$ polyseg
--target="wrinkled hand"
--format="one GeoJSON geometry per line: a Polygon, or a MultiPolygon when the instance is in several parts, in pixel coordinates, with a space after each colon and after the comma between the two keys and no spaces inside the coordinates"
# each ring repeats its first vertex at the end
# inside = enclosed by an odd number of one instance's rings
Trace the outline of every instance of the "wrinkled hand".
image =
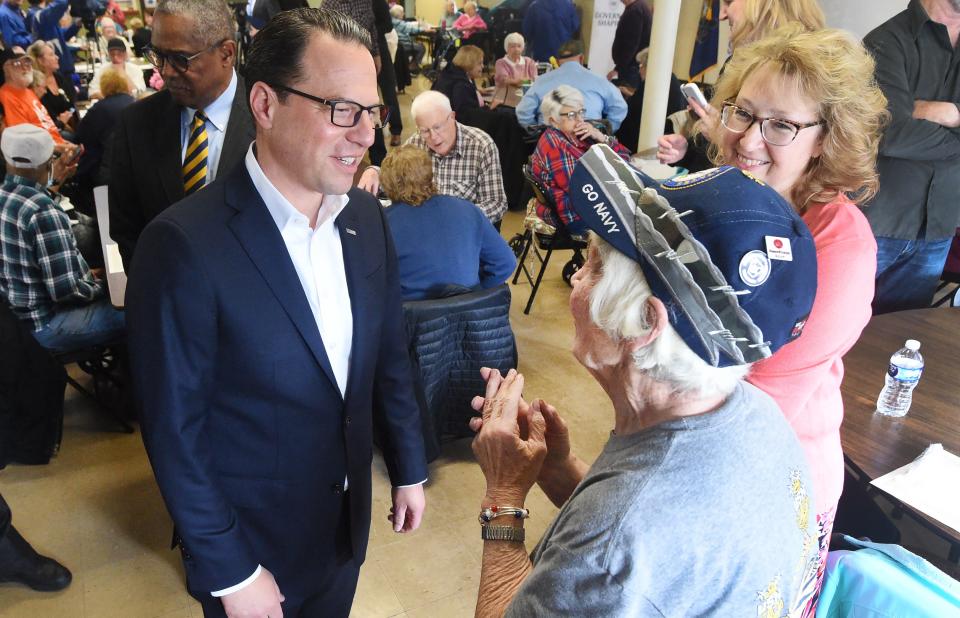
{"type": "Polygon", "coordinates": [[[230,618],[282,618],[283,614],[280,603],[284,601],[284,597],[280,591],[272,575],[266,568],[262,568],[260,575],[250,584],[240,590],[224,596],[221,598],[226,614],[230,618]]]}
{"type": "Polygon", "coordinates": [[[404,533],[416,530],[421,523],[426,503],[423,484],[406,487],[393,488],[391,492],[392,504],[388,518],[393,524],[393,532],[404,533]]]}
{"type": "Polygon", "coordinates": [[[664,164],[671,165],[681,160],[686,155],[689,144],[687,138],[679,134],[670,134],[662,136],[658,140],[657,159],[664,164]]]}
{"type": "Polygon", "coordinates": [[[541,414],[545,422],[545,441],[547,449],[547,453],[543,463],[543,469],[551,468],[566,464],[571,455],[571,447],[568,427],[555,408],[541,399],[536,399],[531,406],[531,412],[541,414]]]}
{"type": "Polygon", "coordinates": [[[926,120],[938,124],[947,128],[955,128],[960,127],[960,110],[957,105],[951,102],[916,100],[914,106],[912,118],[926,120]]]}
{"type": "Polygon", "coordinates": [[[72,111],[67,110],[59,114],[57,117],[60,122],[65,125],[69,123],[73,115],[72,111]]]}
{"type": "Polygon", "coordinates": [[[358,182],[358,188],[369,192],[374,195],[378,195],[380,178],[379,170],[369,166],[362,174],[358,182]]]}
{"type": "Polygon", "coordinates": [[[52,161],[51,172],[52,178],[59,184],[74,175],[76,172],[79,161],[78,159],[71,161],[76,156],[76,150],[80,147],[69,144],[59,144],[55,146],[55,151],[59,152],[60,156],[52,161]]]}
{"type": "Polygon", "coordinates": [[[589,122],[581,121],[576,126],[574,129],[574,133],[580,140],[585,142],[588,138],[598,143],[602,143],[606,142],[606,137],[602,132],[589,122]]]}
{"type": "Polygon", "coordinates": [[[512,506],[520,506],[536,480],[547,451],[544,434],[545,422],[541,412],[533,411],[528,422],[527,438],[521,436],[519,421],[519,411],[524,378],[512,368],[504,379],[500,379],[499,372],[491,373],[487,383],[482,415],[482,425],[472,444],[473,451],[486,478],[488,497],[498,501],[509,500],[512,506]]]}

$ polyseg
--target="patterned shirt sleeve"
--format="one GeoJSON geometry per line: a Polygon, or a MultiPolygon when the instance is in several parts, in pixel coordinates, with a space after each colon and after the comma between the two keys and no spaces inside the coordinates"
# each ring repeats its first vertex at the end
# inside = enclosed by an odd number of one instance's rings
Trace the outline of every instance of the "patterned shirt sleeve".
{"type": "Polygon", "coordinates": [[[480,153],[479,162],[480,172],[477,179],[478,193],[477,205],[492,222],[500,221],[507,208],[507,199],[503,183],[503,176],[497,146],[490,140],[480,153]]]}
{"type": "Polygon", "coordinates": [[[73,232],[66,214],[56,209],[49,209],[36,213],[32,222],[34,229],[36,260],[43,274],[44,283],[52,300],[58,303],[74,301],[91,301],[101,293],[102,289],[93,276],[87,264],[79,252],[73,232]]]}

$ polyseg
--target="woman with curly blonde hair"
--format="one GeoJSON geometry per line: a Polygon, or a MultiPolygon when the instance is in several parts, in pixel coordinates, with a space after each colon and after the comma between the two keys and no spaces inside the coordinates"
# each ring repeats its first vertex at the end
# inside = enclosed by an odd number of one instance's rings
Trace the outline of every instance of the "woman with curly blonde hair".
{"type": "MultiPolygon", "coordinates": [[[[720,110],[720,122],[711,137],[714,162],[736,166],[774,188],[796,208],[812,232],[816,247],[818,284],[815,303],[807,320],[796,327],[804,334],[768,359],[755,364],[749,380],[776,400],[801,441],[813,473],[822,558],[825,558],[834,513],[842,490],[844,466],[839,431],[844,412],[840,389],[843,372],[842,357],[854,344],[870,318],[876,262],[876,243],[867,220],[857,206],[875,193],[879,184],[875,165],[881,135],[888,118],[885,98],[874,80],[874,60],[858,41],[839,29],[804,32],[793,26],[773,32],[769,37],[737,49],[716,87],[713,106],[720,110]]],[[[777,245],[777,238],[768,238],[767,254],[774,259],[791,259],[790,248],[777,245]]]]}
{"type": "MultiPolygon", "coordinates": [[[[825,27],[825,16],[817,0],[721,0],[719,19],[728,22],[731,32],[729,51],[732,55],[739,47],[765,37],[777,29],[792,26],[798,31],[815,31],[825,27]]],[[[710,166],[706,155],[707,145],[704,138],[709,138],[719,121],[717,110],[710,106],[702,108],[694,101],[689,104],[693,119],[700,118],[690,133],[665,135],[659,139],[658,158],[662,163],[684,167],[692,171],[698,171],[710,166]]]]}

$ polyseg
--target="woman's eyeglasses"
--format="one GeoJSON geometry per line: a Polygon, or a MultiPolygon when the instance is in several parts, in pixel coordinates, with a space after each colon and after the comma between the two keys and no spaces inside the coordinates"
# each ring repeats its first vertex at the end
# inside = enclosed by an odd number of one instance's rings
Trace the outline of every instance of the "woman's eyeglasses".
{"type": "Polygon", "coordinates": [[[584,119],[585,115],[585,110],[583,109],[567,112],[563,112],[559,113],[560,118],[565,118],[569,120],[580,120],[584,119]]]}
{"type": "Polygon", "coordinates": [[[775,146],[785,146],[793,142],[800,131],[807,128],[824,124],[823,120],[810,123],[798,123],[793,121],[771,117],[760,117],[729,101],[723,103],[721,111],[721,124],[733,133],[744,133],[756,122],[760,123],[761,138],[768,143],[775,146]]]}

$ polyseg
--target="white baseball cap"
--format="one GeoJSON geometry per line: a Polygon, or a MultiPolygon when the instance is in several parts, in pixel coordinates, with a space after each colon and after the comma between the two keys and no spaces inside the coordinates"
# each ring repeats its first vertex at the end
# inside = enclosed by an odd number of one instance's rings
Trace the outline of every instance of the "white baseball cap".
{"type": "Polygon", "coordinates": [[[5,129],[0,138],[0,148],[7,164],[14,167],[25,168],[39,168],[49,161],[54,151],[54,142],[49,132],[37,126],[30,124],[20,124],[5,129]]]}

